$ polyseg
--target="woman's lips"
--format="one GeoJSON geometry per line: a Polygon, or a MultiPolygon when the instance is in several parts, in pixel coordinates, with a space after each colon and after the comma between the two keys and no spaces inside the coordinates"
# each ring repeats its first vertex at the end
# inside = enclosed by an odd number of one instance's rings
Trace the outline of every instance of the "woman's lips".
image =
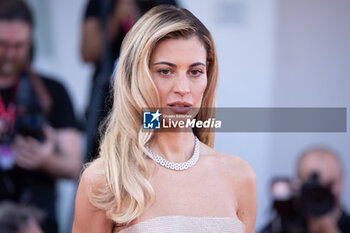
{"type": "Polygon", "coordinates": [[[180,106],[170,106],[170,109],[175,113],[183,114],[189,112],[191,108],[192,107],[180,106]]]}
{"type": "Polygon", "coordinates": [[[175,113],[183,114],[189,112],[191,109],[192,105],[188,103],[184,102],[173,102],[175,103],[168,104],[169,108],[175,113]]]}

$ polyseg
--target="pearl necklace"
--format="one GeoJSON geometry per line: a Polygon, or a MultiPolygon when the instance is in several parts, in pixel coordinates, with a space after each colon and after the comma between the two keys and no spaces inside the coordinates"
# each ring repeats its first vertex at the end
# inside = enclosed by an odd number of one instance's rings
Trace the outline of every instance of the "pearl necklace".
{"type": "Polygon", "coordinates": [[[191,158],[185,162],[181,163],[170,162],[154,152],[147,146],[146,148],[150,153],[155,161],[162,166],[172,170],[177,170],[177,171],[181,170],[185,170],[195,165],[199,158],[199,152],[200,144],[199,140],[195,135],[195,143],[194,152],[191,158]]]}

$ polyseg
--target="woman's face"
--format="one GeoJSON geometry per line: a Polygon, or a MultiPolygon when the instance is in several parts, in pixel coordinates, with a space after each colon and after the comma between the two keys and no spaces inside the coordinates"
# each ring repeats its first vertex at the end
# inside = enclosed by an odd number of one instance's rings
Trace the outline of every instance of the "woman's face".
{"type": "Polygon", "coordinates": [[[161,108],[169,108],[175,113],[186,113],[192,108],[200,108],[203,95],[207,85],[207,81],[206,52],[205,48],[201,42],[197,37],[192,37],[188,39],[165,39],[160,42],[153,53],[151,59],[150,68],[151,74],[160,95],[161,108]]]}

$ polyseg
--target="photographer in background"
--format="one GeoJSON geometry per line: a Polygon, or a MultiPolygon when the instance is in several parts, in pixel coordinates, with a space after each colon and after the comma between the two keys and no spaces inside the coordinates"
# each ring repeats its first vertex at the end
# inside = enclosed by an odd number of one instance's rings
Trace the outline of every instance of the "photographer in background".
{"type": "Polygon", "coordinates": [[[40,76],[32,71],[30,65],[33,53],[32,33],[33,29],[33,19],[29,8],[22,0],[0,0],[0,200],[9,200],[35,206],[42,210],[46,216],[42,226],[45,232],[53,233],[57,232],[57,226],[55,214],[55,181],[59,178],[77,179],[82,165],[82,160],[80,140],[80,134],[76,129],[76,122],[70,98],[62,85],[56,81],[40,76]]]}
{"type": "Polygon", "coordinates": [[[344,178],[343,174],[344,172],[339,158],[335,152],[327,148],[319,147],[315,148],[312,148],[305,151],[300,158],[298,162],[298,177],[303,183],[310,179],[313,174],[318,174],[320,183],[322,185],[329,188],[334,197],[334,206],[330,211],[323,215],[317,217],[307,216],[307,223],[309,232],[314,233],[331,233],[340,232],[344,233],[350,232],[350,217],[345,212],[341,205],[341,194],[342,196],[344,178]]]}
{"type": "Polygon", "coordinates": [[[341,196],[343,188],[343,170],[339,158],[335,152],[325,147],[313,147],[303,152],[298,161],[297,166],[298,179],[294,180],[288,178],[278,177],[272,180],[270,189],[273,201],[272,219],[259,233],[346,233],[350,232],[350,218],[345,212],[341,205],[341,196]]]}

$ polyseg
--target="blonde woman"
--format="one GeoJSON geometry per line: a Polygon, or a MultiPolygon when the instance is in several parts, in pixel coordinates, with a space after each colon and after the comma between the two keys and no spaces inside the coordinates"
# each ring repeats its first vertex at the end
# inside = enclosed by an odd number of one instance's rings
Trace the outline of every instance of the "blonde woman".
{"type": "Polygon", "coordinates": [[[124,40],[114,85],[114,105],[108,120],[106,133],[101,144],[99,158],[92,162],[84,172],[81,179],[76,199],[76,210],[73,233],[140,232],[254,232],[257,205],[255,172],[247,163],[238,157],[224,154],[213,149],[214,133],[198,130],[187,132],[175,129],[171,132],[153,131],[145,132],[142,128],[142,108],[167,108],[177,114],[187,109],[201,108],[195,118],[201,120],[207,119],[214,112],[203,109],[207,107],[215,107],[215,98],[218,74],[218,65],[216,51],[211,34],[200,21],[187,10],[168,6],[161,6],[152,9],[137,22],[124,40]]]}

